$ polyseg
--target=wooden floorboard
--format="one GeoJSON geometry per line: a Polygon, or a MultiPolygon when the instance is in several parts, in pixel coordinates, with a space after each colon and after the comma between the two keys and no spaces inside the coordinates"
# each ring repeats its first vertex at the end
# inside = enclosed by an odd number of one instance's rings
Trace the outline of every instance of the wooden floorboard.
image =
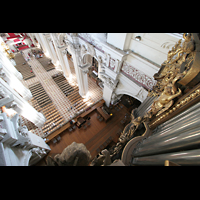
{"type": "Polygon", "coordinates": [[[79,129],[77,128],[71,132],[70,133],[67,129],[61,133],[60,132],[61,140],[57,143],[55,144],[51,141],[48,143],[51,149],[50,153],[47,155],[54,155],[58,153],[61,153],[64,149],[65,148],[73,142],[81,143],[85,144],[86,148],[90,151],[92,158],[92,159],[98,154],[96,150],[107,141],[109,137],[113,137],[110,143],[114,141],[116,142],[118,137],[117,133],[120,129],[123,130],[124,126],[120,122],[128,112],[126,107],[121,108],[118,112],[113,107],[112,111],[113,115],[111,119],[107,122],[104,121],[100,122],[97,118],[97,112],[96,110],[92,111],[89,115],[91,119],[90,120],[91,124],[85,131],[83,128],[79,129]]]}

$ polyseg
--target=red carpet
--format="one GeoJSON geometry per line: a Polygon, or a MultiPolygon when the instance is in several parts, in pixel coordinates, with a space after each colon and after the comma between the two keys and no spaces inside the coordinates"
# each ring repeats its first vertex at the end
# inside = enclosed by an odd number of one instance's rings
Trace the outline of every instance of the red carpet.
{"type": "Polygon", "coordinates": [[[18,39],[15,39],[12,41],[17,42],[22,42],[18,39]]]}
{"type": "Polygon", "coordinates": [[[25,40],[27,36],[25,36],[24,39],[21,40],[24,41],[25,40]]]}
{"type": "Polygon", "coordinates": [[[29,48],[27,44],[26,46],[20,47],[19,46],[18,50],[21,50],[29,48]]]}
{"type": "MultiPolygon", "coordinates": [[[[13,39],[13,42],[15,42],[15,44],[12,44],[16,47],[19,47],[18,50],[21,50],[29,48],[30,47],[23,42],[25,41],[23,40],[28,39],[32,42],[33,41],[25,34],[27,33],[20,33],[20,35],[17,35],[13,33],[9,33],[7,34],[11,37],[7,37],[8,41],[9,39],[13,39]]],[[[34,47],[33,43],[30,45],[33,47],[34,47]]]]}
{"type": "Polygon", "coordinates": [[[10,37],[7,37],[7,39],[17,38],[18,37],[22,37],[20,35],[16,35],[13,33],[8,33],[10,37]]]}

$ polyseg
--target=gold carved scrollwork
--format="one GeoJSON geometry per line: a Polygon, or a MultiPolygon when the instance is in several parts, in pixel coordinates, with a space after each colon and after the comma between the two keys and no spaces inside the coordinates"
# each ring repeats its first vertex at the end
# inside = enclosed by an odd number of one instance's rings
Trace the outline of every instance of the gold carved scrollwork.
{"type": "Polygon", "coordinates": [[[175,111],[181,108],[185,105],[189,103],[194,99],[200,95],[200,88],[196,87],[198,88],[192,92],[192,88],[200,81],[200,57],[199,46],[200,44],[199,35],[195,33],[191,34],[189,33],[183,35],[184,41],[179,40],[176,44],[168,54],[167,60],[162,64],[159,72],[154,75],[154,77],[157,81],[156,85],[150,93],[153,93],[159,96],[153,103],[149,112],[149,117],[155,116],[156,118],[148,125],[151,127],[155,127],[156,124],[159,124],[159,122],[170,115],[175,111]],[[182,92],[180,88],[176,89],[178,86],[184,88],[186,85],[191,92],[187,92],[184,96],[184,98],[181,97],[179,101],[178,99],[174,105],[174,99],[179,96],[182,92]]]}
{"type": "Polygon", "coordinates": [[[158,96],[154,101],[149,111],[145,114],[149,120],[153,119],[152,124],[150,121],[150,126],[154,125],[164,118],[172,113],[176,110],[181,108],[184,105],[189,102],[193,99],[198,95],[199,95],[200,89],[199,89],[192,93],[188,96],[180,101],[176,101],[176,105],[174,107],[174,99],[181,96],[183,94],[182,89],[186,86],[191,89],[191,87],[195,86],[200,80],[200,53],[199,49],[200,43],[199,35],[195,33],[187,33],[189,34],[183,33],[183,39],[180,39],[168,53],[167,60],[163,62],[160,69],[158,73],[154,74],[154,79],[158,81],[154,87],[151,92],[150,90],[148,96],[158,96]]]}
{"type": "Polygon", "coordinates": [[[9,59],[13,59],[15,56],[11,51],[8,45],[3,42],[2,41],[1,46],[2,46],[4,51],[9,59]]]}
{"type": "MultiPolygon", "coordinates": [[[[193,33],[192,35],[191,33],[185,34],[184,32],[183,38],[184,40],[180,39],[168,53],[167,60],[162,63],[160,69],[158,73],[154,74],[154,79],[157,80],[157,84],[154,86],[152,91],[149,91],[149,96],[160,96],[164,89],[168,84],[172,83],[173,79],[179,74],[183,75],[182,76],[178,83],[182,85],[186,85],[192,81],[197,75],[200,71],[199,67],[196,63],[200,64],[199,63],[199,52],[195,52],[195,45],[200,41],[194,41],[193,33]]],[[[193,86],[196,82],[192,85],[192,84],[189,85],[193,86]]]]}

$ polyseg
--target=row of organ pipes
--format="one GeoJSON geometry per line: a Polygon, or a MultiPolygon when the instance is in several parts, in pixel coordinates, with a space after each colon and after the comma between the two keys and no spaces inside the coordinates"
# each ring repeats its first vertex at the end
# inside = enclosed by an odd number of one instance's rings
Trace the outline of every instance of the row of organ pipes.
{"type": "Polygon", "coordinates": [[[164,165],[165,160],[169,160],[180,165],[200,165],[200,147],[199,143],[200,139],[200,125],[199,121],[200,117],[200,102],[199,102],[185,111],[155,128],[152,132],[152,135],[145,139],[137,146],[132,153],[131,165],[164,165]]]}

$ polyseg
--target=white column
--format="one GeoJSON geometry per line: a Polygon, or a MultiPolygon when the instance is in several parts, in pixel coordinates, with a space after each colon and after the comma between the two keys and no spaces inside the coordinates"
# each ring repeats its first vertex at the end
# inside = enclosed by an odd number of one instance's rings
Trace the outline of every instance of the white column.
{"type": "Polygon", "coordinates": [[[68,60],[65,60],[64,57],[65,55],[63,54],[63,50],[64,52],[66,47],[65,46],[63,47],[59,47],[58,45],[55,37],[56,37],[54,33],[52,33],[51,36],[52,39],[57,53],[59,60],[59,62],[61,66],[63,73],[66,79],[67,78],[68,78],[71,73],[70,70],[68,62],[68,60]]]}
{"type": "Polygon", "coordinates": [[[30,100],[32,97],[32,95],[29,89],[27,89],[17,77],[6,68],[4,64],[0,63],[0,77],[2,77],[7,83],[10,87],[14,89],[26,100],[30,100]]]}
{"type": "Polygon", "coordinates": [[[54,47],[52,43],[53,43],[52,38],[50,37],[48,38],[49,42],[49,45],[51,49],[53,57],[54,57],[55,63],[55,65],[58,61],[59,63],[59,60],[56,52],[54,47]]]}
{"type": "Polygon", "coordinates": [[[40,44],[44,52],[45,54],[46,52],[46,48],[43,43],[40,37],[39,33],[35,33],[36,38],[40,44]]]}
{"type": "Polygon", "coordinates": [[[112,94],[113,91],[108,85],[104,84],[103,94],[103,98],[107,107],[111,106],[110,105],[112,94]]]}
{"type": "Polygon", "coordinates": [[[61,61],[60,60],[60,56],[58,51],[57,44],[55,37],[55,34],[54,36],[55,33],[51,33],[50,35],[54,46],[55,48],[58,59],[58,63],[60,63],[56,66],[59,66],[60,69],[62,69],[61,61]]]}
{"type": "Polygon", "coordinates": [[[39,33],[39,35],[45,47],[46,51],[45,55],[46,53],[46,57],[47,56],[51,58],[54,65],[55,63],[56,65],[57,60],[54,55],[53,56],[52,50],[49,44],[49,40],[48,42],[46,36],[45,36],[41,33],[39,33]]]}
{"type": "Polygon", "coordinates": [[[78,54],[77,49],[74,48],[72,44],[71,43],[70,47],[72,55],[74,67],[75,68],[76,76],[79,88],[79,94],[83,97],[85,97],[88,91],[88,79],[86,71],[85,74],[78,66],[78,60],[79,52],[78,54]]]}
{"type": "MultiPolygon", "coordinates": [[[[22,116],[26,118],[33,123],[38,127],[42,127],[46,120],[43,114],[39,112],[35,109],[24,99],[14,90],[2,79],[0,77],[0,82],[1,90],[7,95],[3,96],[3,97],[7,96],[13,96],[15,105],[12,107],[17,113],[22,115],[22,116]]],[[[2,96],[2,92],[1,91],[1,96],[2,96]]]]}
{"type": "Polygon", "coordinates": [[[58,59],[57,54],[53,46],[51,37],[47,38],[46,38],[50,48],[51,56],[53,64],[56,65],[59,60],[58,59]]]}
{"type": "Polygon", "coordinates": [[[85,97],[87,95],[88,91],[88,74],[87,76],[88,71],[81,71],[82,77],[82,84],[83,86],[82,93],[79,92],[82,97],[85,97]]]}
{"type": "Polygon", "coordinates": [[[107,107],[111,106],[110,105],[111,100],[112,96],[112,94],[116,88],[117,84],[118,84],[119,80],[115,80],[108,76],[109,75],[104,76],[106,75],[102,76],[104,77],[104,85],[103,94],[103,98],[105,101],[107,107]]]}
{"type": "Polygon", "coordinates": [[[37,44],[35,40],[33,35],[31,34],[33,33],[29,33],[29,35],[32,41],[35,46],[36,48],[37,46],[37,44]]]}
{"type": "Polygon", "coordinates": [[[62,50],[62,55],[65,67],[65,72],[63,73],[67,75],[65,76],[66,78],[70,77],[71,73],[71,71],[68,60],[67,56],[67,52],[64,50],[63,52],[62,50]]]}
{"type": "Polygon", "coordinates": [[[105,72],[105,68],[103,64],[102,57],[100,56],[98,56],[98,78],[101,79],[102,79],[101,74],[101,72],[105,72]]]}
{"type": "Polygon", "coordinates": [[[0,64],[1,62],[3,66],[4,64],[4,67],[12,73],[20,80],[24,79],[23,78],[22,74],[19,72],[17,70],[12,63],[1,50],[0,52],[0,64]]]}
{"type": "Polygon", "coordinates": [[[78,38],[76,33],[71,35],[72,37],[73,44],[71,43],[70,42],[70,47],[72,54],[75,70],[78,84],[79,88],[79,94],[83,97],[85,97],[87,95],[88,91],[88,80],[87,71],[82,71],[79,66],[82,65],[82,62],[80,49],[79,38],[78,38]]]}

